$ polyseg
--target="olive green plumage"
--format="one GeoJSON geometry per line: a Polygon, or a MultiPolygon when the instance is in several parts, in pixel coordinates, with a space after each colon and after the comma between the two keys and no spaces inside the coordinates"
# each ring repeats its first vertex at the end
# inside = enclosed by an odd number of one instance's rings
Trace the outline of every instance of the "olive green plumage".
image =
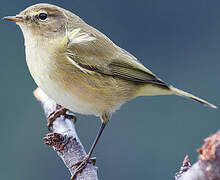
{"type": "Polygon", "coordinates": [[[217,108],[208,102],[183,91],[177,89],[169,85],[161,80],[154,74],[140,63],[135,57],[115,44],[107,37],[104,34],[87,24],[80,18],[71,12],[62,8],[48,4],[38,4],[25,9],[15,17],[21,21],[15,20],[22,30],[24,35],[26,48],[26,57],[28,66],[33,77],[40,88],[58,103],[66,107],[75,112],[86,114],[93,114],[101,116],[104,114],[111,114],[125,102],[139,96],[175,94],[188,97],[208,106],[217,108]]]}

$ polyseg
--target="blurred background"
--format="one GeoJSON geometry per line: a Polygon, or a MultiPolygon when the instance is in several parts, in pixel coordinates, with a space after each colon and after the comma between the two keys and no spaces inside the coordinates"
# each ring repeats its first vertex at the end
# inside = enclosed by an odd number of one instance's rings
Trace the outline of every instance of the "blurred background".
{"type": "MultiPolygon", "coordinates": [[[[186,0],[182,1],[172,0],[141,0],[137,1],[127,0],[113,0],[109,1],[103,0],[81,0],[57,1],[47,1],[45,2],[58,5],[72,11],[81,17],[88,23],[103,32],[117,44],[136,56],[145,65],[164,80],[182,89],[204,98],[214,104],[220,105],[220,17],[220,1],[216,0],[186,0]]],[[[111,121],[108,125],[95,151],[100,180],[125,179],[161,179],[170,180],[181,165],[185,155],[188,154],[192,163],[198,159],[196,149],[200,147],[204,138],[220,129],[220,111],[208,108],[189,100],[175,96],[158,96],[156,97],[140,97],[124,105],[119,111],[115,113],[111,121]]],[[[43,144],[42,138],[48,133],[45,117],[40,105],[33,96],[32,91],[37,87],[30,75],[25,62],[24,44],[23,35],[17,25],[1,20],[0,25],[1,52],[0,65],[0,97],[1,101],[0,106],[1,119],[0,124],[0,141],[1,145],[0,152],[0,169],[1,179],[8,180],[14,179],[19,180],[36,180],[40,179],[53,180],[67,179],[71,176],[68,171],[52,149],[43,144]]],[[[87,151],[90,147],[100,124],[99,118],[91,116],[84,116],[76,114],[79,120],[76,125],[79,136],[87,151]]],[[[30,1],[21,0],[17,1],[7,0],[0,0],[0,17],[14,15],[29,6],[43,1],[34,0],[30,1]]]]}

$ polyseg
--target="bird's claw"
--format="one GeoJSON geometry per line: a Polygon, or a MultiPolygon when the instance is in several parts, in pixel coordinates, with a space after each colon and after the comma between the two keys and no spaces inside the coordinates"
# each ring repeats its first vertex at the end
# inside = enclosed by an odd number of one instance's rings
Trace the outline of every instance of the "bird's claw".
{"type": "Polygon", "coordinates": [[[67,114],[68,109],[65,108],[60,105],[57,105],[56,110],[49,115],[48,118],[48,124],[47,126],[49,131],[50,131],[53,125],[53,123],[56,119],[62,115],[66,118],[70,119],[74,119],[74,123],[76,123],[77,119],[75,115],[73,113],[69,114],[67,114]]]}
{"type": "Polygon", "coordinates": [[[84,168],[86,167],[88,163],[90,163],[94,165],[95,165],[96,161],[96,160],[95,156],[94,158],[90,158],[90,157],[88,154],[84,159],[79,161],[76,163],[72,165],[72,167],[76,166],[76,168],[74,174],[72,175],[71,180],[75,180],[78,173],[81,173],[84,168]]]}

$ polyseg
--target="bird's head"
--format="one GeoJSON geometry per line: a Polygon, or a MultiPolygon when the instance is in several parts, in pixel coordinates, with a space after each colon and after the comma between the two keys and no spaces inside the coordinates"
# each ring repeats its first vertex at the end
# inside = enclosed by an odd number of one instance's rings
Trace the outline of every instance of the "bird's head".
{"type": "Polygon", "coordinates": [[[3,19],[8,20],[17,23],[21,28],[23,32],[24,36],[29,33],[27,32],[31,32],[31,34],[35,36],[46,37],[52,37],[56,36],[60,34],[64,34],[69,23],[72,24],[76,24],[79,20],[78,16],[75,15],[69,11],[54,5],[41,3],[42,4],[37,4],[29,7],[24,10],[15,16],[8,16],[3,19]]]}

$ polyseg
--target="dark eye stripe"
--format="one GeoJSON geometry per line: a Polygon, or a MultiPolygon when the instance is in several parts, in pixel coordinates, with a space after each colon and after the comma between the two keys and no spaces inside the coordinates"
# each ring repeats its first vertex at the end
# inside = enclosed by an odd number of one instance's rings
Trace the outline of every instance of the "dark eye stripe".
{"type": "Polygon", "coordinates": [[[42,20],[46,20],[47,18],[47,14],[45,13],[40,13],[39,15],[39,19],[42,20]]]}

